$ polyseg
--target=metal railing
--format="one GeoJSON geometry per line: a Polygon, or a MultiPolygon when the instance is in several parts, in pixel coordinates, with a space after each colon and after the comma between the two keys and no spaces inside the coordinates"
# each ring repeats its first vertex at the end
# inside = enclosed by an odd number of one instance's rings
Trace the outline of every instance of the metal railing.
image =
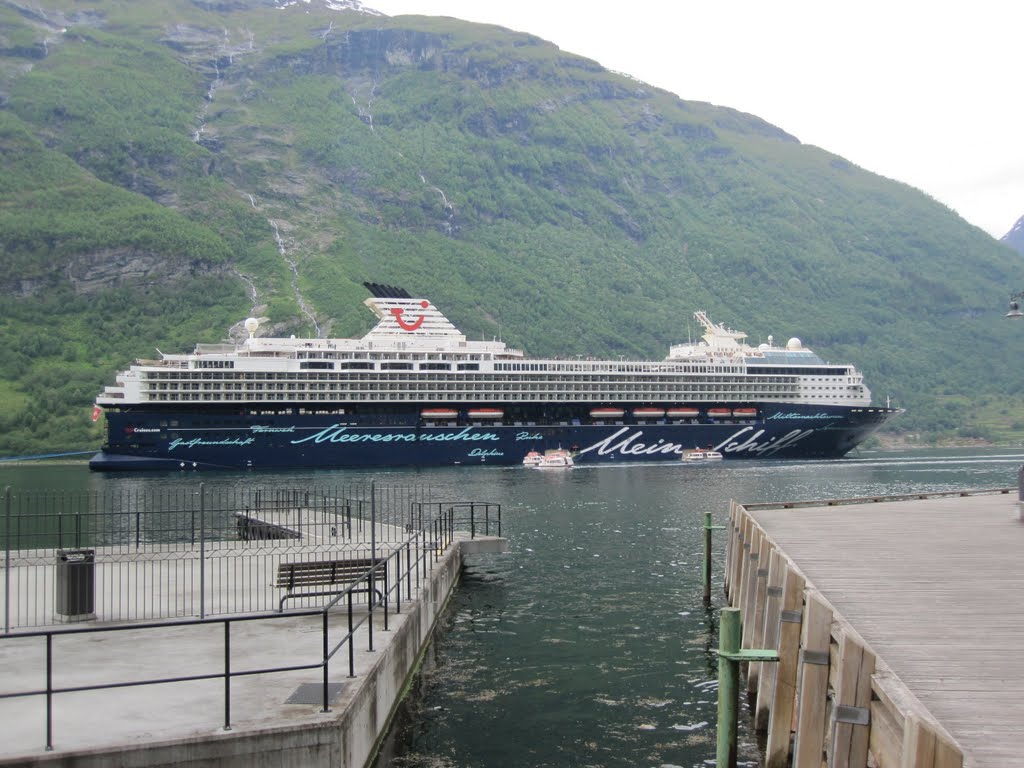
{"type": "Polygon", "coordinates": [[[94,492],[16,491],[9,487],[4,491],[0,535],[5,551],[92,546],[106,546],[125,551],[144,546],[173,548],[184,542],[238,541],[237,521],[239,517],[264,518],[288,514],[299,532],[316,532],[316,521],[345,520],[345,534],[358,532],[350,529],[352,522],[373,520],[400,528],[413,521],[414,505],[430,500],[428,489],[420,487],[376,487],[375,483],[336,487],[262,488],[243,485],[199,483],[164,489],[122,489],[94,492]]]}
{"type": "MultiPolygon", "coordinates": [[[[411,542],[425,553],[437,552],[443,529],[467,525],[472,537],[500,530],[500,505],[477,502],[431,502],[428,491],[418,487],[351,486],[335,488],[257,488],[247,487],[197,485],[168,491],[73,494],[63,493],[16,493],[8,487],[1,501],[3,633],[94,618],[109,622],[150,621],[271,611],[282,596],[275,573],[288,562],[386,558],[411,542]]],[[[297,605],[310,608],[318,604],[303,597],[297,605]]]]}
{"type": "Polygon", "coordinates": [[[412,507],[417,522],[422,526],[422,520],[426,518],[439,519],[443,516],[448,516],[450,525],[457,526],[459,530],[467,530],[461,526],[467,526],[472,539],[478,535],[487,536],[501,536],[501,509],[500,504],[473,501],[465,502],[413,502],[412,507]]]}
{"type": "MultiPolygon", "coordinates": [[[[361,586],[362,578],[339,589],[338,594],[319,608],[296,609],[283,612],[272,611],[254,615],[192,618],[98,626],[77,626],[4,634],[0,639],[41,639],[45,644],[45,686],[37,689],[0,693],[0,699],[45,696],[45,743],[47,751],[53,749],[53,700],[56,695],[149,685],[182,683],[214,679],[223,680],[223,729],[231,730],[232,681],[240,677],[315,669],[322,669],[322,711],[329,711],[329,664],[342,649],[348,650],[348,677],[355,677],[356,633],[365,627],[367,650],[374,651],[374,617],[383,614],[383,631],[389,631],[389,616],[393,602],[395,613],[400,613],[404,592],[407,603],[423,588],[433,566],[454,541],[458,510],[469,504],[472,520],[476,509],[488,509],[483,519],[500,521],[500,506],[488,504],[459,502],[439,507],[432,516],[422,507],[415,509],[415,516],[424,524],[407,530],[403,540],[383,557],[387,571],[396,575],[374,599],[374,570],[363,575],[370,587],[366,613],[357,619],[354,611],[353,594],[361,586]],[[223,626],[223,653],[220,671],[189,675],[155,676],[130,680],[109,680],[90,684],[60,685],[54,672],[56,656],[53,639],[89,634],[113,634],[129,631],[163,631],[175,627],[201,629],[213,625],[223,626]],[[306,616],[321,616],[321,659],[315,663],[262,666],[239,670],[232,667],[232,626],[242,622],[275,621],[306,616]],[[331,637],[329,617],[342,600],[347,604],[347,624],[341,639],[331,637]]],[[[7,569],[12,558],[8,537],[7,569]]]]}

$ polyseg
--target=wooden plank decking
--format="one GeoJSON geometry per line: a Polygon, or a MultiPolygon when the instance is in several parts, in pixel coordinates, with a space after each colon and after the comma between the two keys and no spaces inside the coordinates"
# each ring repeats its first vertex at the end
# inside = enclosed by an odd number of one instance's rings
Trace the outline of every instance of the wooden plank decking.
{"type": "MultiPolygon", "coordinates": [[[[838,674],[838,649],[844,637],[854,638],[877,657],[872,707],[872,755],[878,765],[953,765],[958,757],[926,763],[903,755],[904,745],[916,742],[909,725],[920,721],[933,724],[940,740],[948,736],[963,755],[963,766],[1002,767],[1024,765],[1024,728],[1021,699],[1024,694],[1024,529],[1015,492],[851,504],[770,508],[766,505],[735,506],[727,588],[734,606],[750,600],[743,616],[755,617],[756,585],[759,579],[768,579],[768,562],[758,567],[757,552],[776,550],[806,582],[806,594],[822,598],[833,610],[831,677],[834,686],[838,674]],[[891,706],[889,723],[877,703],[886,698],[891,706]]],[[[834,712],[830,729],[835,732],[834,712]]]]}

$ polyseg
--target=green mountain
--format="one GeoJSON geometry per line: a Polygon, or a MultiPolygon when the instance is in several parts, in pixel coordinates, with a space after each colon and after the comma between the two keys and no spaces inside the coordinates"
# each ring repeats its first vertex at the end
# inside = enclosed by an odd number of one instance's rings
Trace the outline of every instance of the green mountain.
{"type": "Polygon", "coordinates": [[[1020,256],[915,189],[867,172],[746,113],[680,99],[527,34],[450,19],[378,16],[322,0],[289,4],[244,0],[0,0],[0,455],[95,448],[103,435],[89,417],[93,398],[130,360],[226,338],[248,314],[259,315],[273,333],[351,336],[369,328],[363,280],[397,285],[430,298],[472,337],[495,336],[535,354],[661,356],[697,330],[690,318],[696,308],[759,339],[797,336],[828,359],[859,364],[877,398],[908,408],[893,430],[1015,440],[1024,419],[1024,394],[1014,359],[1024,327],[1002,320],[1008,294],[1017,288],[1020,256]]]}

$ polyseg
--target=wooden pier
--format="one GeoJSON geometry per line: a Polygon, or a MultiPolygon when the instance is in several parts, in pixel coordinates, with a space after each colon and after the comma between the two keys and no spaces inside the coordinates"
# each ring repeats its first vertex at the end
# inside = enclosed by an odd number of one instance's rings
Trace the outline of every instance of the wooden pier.
{"type": "Polygon", "coordinates": [[[766,731],[766,767],[877,766],[881,768],[1000,768],[1024,764],[1024,727],[1021,715],[1024,673],[1024,530],[1016,489],[803,503],[731,505],[725,585],[730,604],[742,610],[742,647],[778,649],[779,663],[749,664],[747,679],[757,729],[766,731]]]}

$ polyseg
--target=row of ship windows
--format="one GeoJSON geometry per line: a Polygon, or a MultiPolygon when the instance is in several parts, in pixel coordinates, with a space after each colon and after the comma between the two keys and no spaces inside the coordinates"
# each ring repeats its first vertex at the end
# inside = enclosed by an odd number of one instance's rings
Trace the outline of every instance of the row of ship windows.
{"type": "MultiPolygon", "coordinates": [[[[640,377],[613,377],[605,375],[584,375],[568,377],[508,377],[490,374],[468,375],[402,375],[383,376],[371,373],[346,375],[336,374],[312,374],[300,377],[293,373],[245,373],[227,378],[213,373],[194,373],[190,376],[161,373],[150,373],[143,382],[210,382],[221,388],[227,388],[240,382],[268,382],[283,381],[295,386],[308,386],[314,382],[364,382],[383,387],[395,383],[419,383],[424,382],[469,383],[487,382],[493,384],[520,386],[526,384],[601,384],[616,380],[631,385],[658,383],[677,385],[684,384],[733,383],[740,385],[761,385],[769,383],[796,383],[800,378],[785,376],[744,376],[740,378],[726,375],[712,375],[682,378],[677,376],[655,375],[640,377]]],[[[804,384],[853,384],[854,380],[849,377],[803,377],[804,384]]]]}
{"type": "MultiPolygon", "coordinates": [[[[301,354],[299,366],[302,371],[322,369],[337,370],[421,370],[466,371],[479,370],[479,363],[386,362],[352,361],[332,362],[325,359],[305,359],[301,354]]],[[[494,363],[494,370],[501,372],[614,372],[625,373],[648,372],[652,370],[652,363],[575,363],[494,363]]],[[[658,369],[690,373],[722,372],[727,373],[742,373],[743,367],[736,365],[657,365],[658,369]]],[[[194,370],[234,369],[234,360],[196,360],[193,364],[194,370]]]]}
{"type": "Polygon", "coordinates": [[[437,390],[454,391],[517,391],[560,390],[571,391],[588,390],[685,392],[689,391],[724,390],[749,392],[766,391],[846,390],[860,387],[851,383],[840,383],[822,380],[797,382],[784,379],[772,380],[733,380],[724,377],[705,381],[688,381],[655,379],[636,381],[604,381],[582,382],[554,380],[521,380],[513,382],[480,378],[463,381],[442,380],[438,381],[411,380],[320,382],[286,380],[274,381],[236,381],[232,382],[208,381],[181,382],[175,381],[145,381],[140,388],[144,391],[259,391],[268,390],[349,392],[355,390],[420,391],[437,390]]]}
{"type": "MultiPolygon", "coordinates": [[[[228,401],[251,402],[251,398],[240,392],[206,393],[195,395],[170,392],[163,395],[145,399],[146,402],[217,402],[228,401]]],[[[519,396],[516,402],[563,402],[572,401],[593,402],[597,395],[592,392],[563,393],[557,392],[546,392],[519,396]]],[[[391,402],[407,400],[422,402],[426,400],[423,396],[405,392],[387,394],[378,392],[367,392],[345,398],[350,402],[386,401],[391,402]]],[[[264,401],[280,401],[287,402],[320,400],[329,402],[335,399],[329,392],[316,393],[308,392],[298,395],[286,392],[265,392],[259,398],[264,401]]],[[[465,397],[448,393],[436,393],[428,399],[432,402],[465,402],[465,397]]],[[[688,399],[694,402],[716,402],[725,399],[720,395],[689,395],[688,399]]],[[[779,394],[761,394],[758,399],[766,401],[792,399],[792,397],[779,394]]],[[[825,402],[837,402],[836,396],[819,395],[804,395],[810,400],[825,402]]],[[[615,397],[605,396],[601,399],[615,401],[615,397]]],[[[646,397],[651,400],[657,401],[657,397],[646,397]]]]}
{"type": "MultiPolygon", "coordinates": [[[[563,362],[532,362],[494,363],[493,367],[496,372],[584,372],[647,373],[657,370],[685,373],[743,373],[744,366],[702,363],[683,364],[639,362],[633,363],[567,361],[563,362]]],[[[338,370],[427,370],[456,371],[479,370],[479,363],[469,362],[423,362],[397,361],[390,355],[359,355],[362,359],[333,362],[335,355],[327,354],[315,356],[300,352],[300,369],[304,371],[321,369],[338,370]]],[[[789,375],[805,375],[809,373],[808,367],[801,366],[758,365],[766,373],[789,375]]],[[[193,368],[199,370],[225,370],[235,368],[234,360],[194,360],[193,368]]],[[[833,367],[821,372],[830,376],[842,376],[851,373],[847,368],[833,367]]],[[[440,360],[468,359],[441,355],[440,360]]],[[[481,360],[485,357],[471,355],[468,360],[481,360]]]]}
{"type": "MultiPolygon", "coordinates": [[[[669,396],[692,393],[728,393],[743,397],[764,393],[794,394],[801,390],[793,386],[781,385],[760,386],[727,384],[676,386],[642,386],[618,384],[608,384],[601,386],[566,386],[553,384],[511,385],[497,385],[481,382],[468,385],[393,385],[369,388],[342,388],[317,385],[298,387],[284,383],[270,384],[237,385],[217,388],[203,387],[199,384],[167,384],[143,389],[143,393],[151,396],[166,392],[193,392],[207,394],[240,392],[251,396],[268,392],[288,392],[296,396],[306,393],[333,393],[348,397],[357,393],[386,392],[432,393],[437,392],[474,394],[487,393],[513,400],[521,393],[541,392],[572,393],[588,393],[599,398],[603,394],[655,394],[669,396]]],[[[844,388],[832,387],[817,387],[812,389],[837,391],[844,388]]]]}
{"type": "MultiPolygon", "coordinates": [[[[251,403],[250,399],[239,393],[211,394],[194,397],[182,394],[170,393],[164,396],[149,399],[144,401],[151,403],[184,402],[198,403],[215,402],[230,402],[251,403]]],[[[594,402],[594,395],[582,393],[567,395],[557,395],[552,392],[521,397],[516,402],[528,403],[594,402]]],[[[351,403],[386,402],[426,402],[424,398],[404,393],[389,395],[378,393],[368,393],[345,399],[351,403]]],[[[298,399],[286,393],[268,393],[261,398],[265,402],[281,402],[286,403],[307,402],[334,402],[334,398],[326,394],[309,395],[298,399]]],[[[442,403],[457,403],[464,402],[463,398],[449,394],[439,394],[429,402],[442,403]]],[[[811,402],[834,403],[839,402],[833,397],[821,395],[805,395],[804,401],[811,402]]],[[[764,395],[759,399],[766,402],[777,401],[787,401],[792,398],[777,395],[764,395]]],[[[694,402],[716,402],[722,399],[714,397],[692,397],[688,398],[694,402]]]]}

